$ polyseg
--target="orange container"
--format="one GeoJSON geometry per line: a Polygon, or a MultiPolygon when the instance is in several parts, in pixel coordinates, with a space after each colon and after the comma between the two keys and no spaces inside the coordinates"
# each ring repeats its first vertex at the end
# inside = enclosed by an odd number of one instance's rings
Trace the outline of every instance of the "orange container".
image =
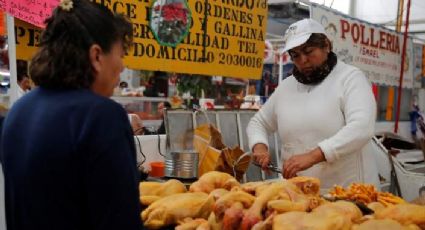
{"type": "Polygon", "coordinates": [[[165,167],[164,162],[150,162],[151,170],[149,174],[152,177],[163,177],[164,175],[164,169],[165,167]]]}

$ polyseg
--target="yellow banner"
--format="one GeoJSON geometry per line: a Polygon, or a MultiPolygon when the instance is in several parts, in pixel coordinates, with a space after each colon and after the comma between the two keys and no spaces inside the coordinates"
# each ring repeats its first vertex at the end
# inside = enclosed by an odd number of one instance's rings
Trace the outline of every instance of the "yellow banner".
{"type": "MultiPolygon", "coordinates": [[[[115,12],[125,14],[133,23],[134,46],[123,60],[128,68],[144,70],[156,70],[183,73],[224,76],[240,78],[260,79],[262,72],[267,20],[267,5],[266,0],[188,0],[188,5],[191,12],[192,20],[189,32],[180,44],[175,47],[160,45],[157,41],[149,26],[149,16],[154,0],[141,0],[137,1],[131,0],[94,0],[94,2],[104,5],[115,12]],[[206,24],[206,32],[201,28],[206,24]]],[[[23,59],[29,59],[35,51],[41,31],[16,19],[17,41],[17,57],[23,59]]]]}
{"type": "Polygon", "coordinates": [[[17,59],[24,60],[30,60],[37,50],[39,43],[42,31],[42,29],[21,20],[15,18],[15,28],[16,50],[16,55],[17,59]]]}

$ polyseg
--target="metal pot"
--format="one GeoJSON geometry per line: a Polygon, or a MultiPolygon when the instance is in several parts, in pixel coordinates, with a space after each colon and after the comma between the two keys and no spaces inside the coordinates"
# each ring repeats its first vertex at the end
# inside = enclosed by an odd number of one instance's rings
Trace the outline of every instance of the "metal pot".
{"type": "Polygon", "coordinates": [[[198,152],[194,151],[182,151],[176,152],[170,152],[166,154],[165,159],[165,176],[167,177],[187,179],[196,178],[198,177],[198,168],[199,156],[198,152]]]}

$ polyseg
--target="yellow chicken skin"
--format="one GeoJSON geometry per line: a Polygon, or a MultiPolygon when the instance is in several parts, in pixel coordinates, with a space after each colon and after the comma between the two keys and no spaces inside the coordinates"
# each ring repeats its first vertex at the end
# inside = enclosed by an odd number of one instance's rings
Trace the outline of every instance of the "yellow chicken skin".
{"type": "Polygon", "coordinates": [[[245,212],[241,225],[241,230],[246,230],[251,229],[254,225],[263,220],[262,211],[267,207],[276,211],[286,211],[301,210],[306,211],[313,208],[317,207],[319,204],[319,200],[314,196],[309,196],[304,194],[298,186],[288,180],[283,181],[275,182],[266,187],[262,186],[261,191],[257,191],[258,195],[252,206],[245,212]],[[288,200],[286,201],[279,201],[281,200],[288,200]]]}
{"type": "Polygon", "coordinates": [[[354,203],[346,201],[335,201],[337,202],[333,202],[322,205],[314,209],[313,212],[318,213],[322,213],[334,212],[347,217],[353,222],[355,222],[361,219],[362,217],[362,213],[361,211],[354,203]]]}
{"type": "Polygon", "coordinates": [[[296,185],[304,194],[309,195],[313,195],[318,196],[320,192],[320,180],[312,177],[311,177],[300,176],[289,179],[288,181],[296,185]]]}
{"type": "Polygon", "coordinates": [[[151,204],[148,208],[142,212],[141,216],[145,226],[150,229],[158,229],[165,226],[177,224],[186,219],[186,218],[190,218],[194,219],[199,218],[207,219],[213,210],[214,202],[214,198],[205,193],[197,192],[195,193],[184,193],[171,195],[160,199],[151,204]]]}
{"type": "Polygon", "coordinates": [[[396,221],[389,219],[377,220],[373,219],[365,222],[359,225],[352,226],[352,230],[419,230],[421,229],[417,226],[412,224],[413,225],[404,226],[399,223],[396,221]]]}
{"type": "Polygon", "coordinates": [[[386,208],[375,213],[375,219],[392,219],[404,225],[413,224],[418,225],[421,229],[425,229],[425,206],[413,204],[404,203],[404,204],[393,205],[386,208]]]}
{"type": "Polygon", "coordinates": [[[219,188],[223,188],[227,190],[231,190],[234,187],[239,187],[240,183],[233,177],[229,174],[221,172],[216,171],[212,171],[202,175],[199,179],[190,186],[189,191],[192,192],[201,192],[208,193],[208,194],[214,190],[219,188]]]}
{"type": "Polygon", "coordinates": [[[164,183],[156,182],[142,182],[139,184],[140,200],[141,204],[146,206],[149,205],[163,197],[175,194],[188,192],[185,186],[182,182],[174,179],[171,179],[164,183]]]}
{"type": "Polygon", "coordinates": [[[288,213],[281,214],[274,217],[273,222],[273,230],[306,230],[304,229],[313,230],[350,230],[352,224],[349,218],[336,212],[319,213],[319,212],[308,213],[304,212],[286,212],[288,213]]]}

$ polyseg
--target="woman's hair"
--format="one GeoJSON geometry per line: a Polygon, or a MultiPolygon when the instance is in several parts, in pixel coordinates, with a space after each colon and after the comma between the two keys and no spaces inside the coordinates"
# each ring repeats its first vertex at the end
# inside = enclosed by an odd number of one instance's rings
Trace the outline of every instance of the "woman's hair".
{"type": "Polygon", "coordinates": [[[307,40],[306,44],[307,44],[310,46],[316,47],[323,48],[327,47],[329,44],[330,51],[332,51],[332,44],[328,38],[325,34],[317,33],[312,33],[308,40],[307,40]]]}
{"type": "Polygon", "coordinates": [[[89,88],[94,80],[93,70],[89,55],[90,47],[94,44],[99,45],[105,53],[110,52],[112,45],[117,42],[121,42],[125,50],[132,44],[132,26],[130,22],[121,15],[114,15],[110,10],[103,6],[86,0],[73,0],[73,7],[69,10],[64,10],[60,6],[55,9],[51,17],[44,21],[47,25],[42,35],[40,43],[40,48],[33,58],[30,67],[30,76],[36,85],[48,88],[63,89],[89,88]]]}

